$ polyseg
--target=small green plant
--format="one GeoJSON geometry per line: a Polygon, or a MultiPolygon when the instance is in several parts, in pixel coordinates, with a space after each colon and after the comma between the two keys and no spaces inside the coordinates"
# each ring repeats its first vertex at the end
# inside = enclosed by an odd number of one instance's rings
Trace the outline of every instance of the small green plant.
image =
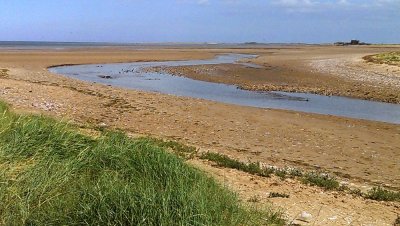
{"type": "Polygon", "coordinates": [[[305,174],[302,179],[302,182],[306,184],[317,186],[324,188],[328,190],[334,190],[339,188],[339,183],[336,179],[336,178],[324,173],[311,172],[306,174],[305,174]]]}
{"type": "Polygon", "coordinates": [[[288,194],[276,192],[271,192],[268,197],[271,198],[278,198],[276,197],[283,198],[289,198],[290,196],[288,194]]]}
{"type": "Polygon", "coordinates": [[[281,180],[285,180],[287,175],[287,171],[284,169],[276,169],[274,172],[274,174],[280,178],[281,180]]]}
{"type": "Polygon", "coordinates": [[[400,201],[400,192],[390,191],[380,187],[374,187],[370,191],[369,190],[365,196],[366,198],[379,201],[400,201]]]}

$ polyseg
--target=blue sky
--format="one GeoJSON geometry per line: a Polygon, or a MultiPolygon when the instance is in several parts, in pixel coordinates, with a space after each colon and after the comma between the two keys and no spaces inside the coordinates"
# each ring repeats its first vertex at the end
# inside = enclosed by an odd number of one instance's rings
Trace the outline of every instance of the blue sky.
{"type": "Polygon", "coordinates": [[[376,43],[400,43],[400,0],[270,0],[119,0],[0,0],[0,40],[49,41],[131,42],[292,42],[323,43],[353,39],[376,43]]]}

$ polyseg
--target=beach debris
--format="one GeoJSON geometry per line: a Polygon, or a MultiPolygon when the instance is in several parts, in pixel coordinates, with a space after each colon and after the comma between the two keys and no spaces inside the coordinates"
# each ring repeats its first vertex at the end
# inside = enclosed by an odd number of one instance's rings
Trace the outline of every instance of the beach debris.
{"type": "Polygon", "coordinates": [[[305,222],[310,222],[312,218],[312,215],[309,213],[305,211],[304,211],[298,216],[297,220],[305,222]]]}
{"type": "Polygon", "coordinates": [[[332,221],[336,221],[337,220],[337,216],[334,216],[327,218],[332,221]]]}

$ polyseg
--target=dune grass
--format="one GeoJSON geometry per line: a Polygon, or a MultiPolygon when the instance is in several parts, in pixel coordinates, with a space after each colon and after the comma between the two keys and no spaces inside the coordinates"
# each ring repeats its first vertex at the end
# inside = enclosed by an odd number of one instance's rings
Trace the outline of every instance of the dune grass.
{"type": "Polygon", "coordinates": [[[97,139],[79,133],[75,127],[43,116],[27,115],[18,115],[9,111],[4,102],[0,104],[0,225],[283,225],[284,223],[279,214],[268,211],[263,211],[243,206],[236,195],[220,185],[202,172],[186,164],[183,159],[167,152],[152,139],[131,139],[119,132],[105,132],[97,139]]]}

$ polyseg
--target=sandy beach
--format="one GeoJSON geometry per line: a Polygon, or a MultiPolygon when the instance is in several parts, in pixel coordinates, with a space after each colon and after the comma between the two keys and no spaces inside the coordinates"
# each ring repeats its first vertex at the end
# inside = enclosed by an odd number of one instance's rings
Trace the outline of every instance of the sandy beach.
{"type": "MultiPolygon", "coordinates": [[[[400,50],[397,46],[336,47],[332,46],[278,46],[265,48],[216,49],[172,48],[137,50],[130,48],[100,48],[64,50],[0,50],[0,69],[8,69],[7,75],[0,76],[0,99],[7,101],[15,109],[22,112],[37,112],[68,120],[86,126],[94,125],[121,129],[136,137],[145,135],[174,140],[197,147],[202,151],[219,152],[244,161],[260,162],[281,167],[290,166],[310,170],[324,170],[336,175],[345,182],[364,189],[377,185],[400,191],[400,125],[291,111],[244,107],[203,100],[118,88],[75,80],[50,73],[46,68],[56,65],[175,60],[206,59],[222,53],[245,53],[258,54],[258,58],[248,61],[263,66],[262,70],[238,65],[197,66],[174,68],[154,68],[200,80],[238,85],[251,90],[280,90],[345,96],[400,104],[400,68],[396,66],[378,65],[362,61],[363,56],[384,52],[400,50]]],[[[240,193],[244,199],[259,194],[262,202],[281,206],[291,218],[306,209],[317,217],[316,225],[370,224],[379,225],[392,225],[400,209],[400,204],[372,201],[307,186],[291,180],[281,181],[276,178],[262,178],[247,175],[242,172],[213,167],[210,163],[194,159],[193,164],[203,168],[240,193]],[[268,199],[265,194],[275,190],[283,190],[291,195],[290,199],[268,199]]]]}

